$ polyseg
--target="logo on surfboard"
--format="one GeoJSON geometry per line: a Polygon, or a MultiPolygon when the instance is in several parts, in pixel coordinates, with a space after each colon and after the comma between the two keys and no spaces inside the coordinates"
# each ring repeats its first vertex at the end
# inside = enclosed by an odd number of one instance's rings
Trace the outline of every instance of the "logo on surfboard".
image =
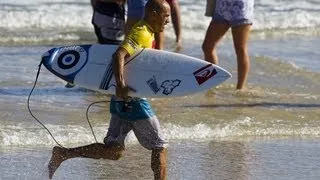
{"type": "Polygon", "coordinates": [[[174,89],[178,86],[180,85],[181,80],[175,79],[177,80],[164,80],[166,81],[162,82],[161,87],[164,89],[162,93],[166,95],[168,95],[172,93],[173,89],[174,89]]]}
{"type": "Polygon", "coordinates": [[[147,83],[153,92],[156,94],[160,91],[161,88],[163,88],[163,94],[167,95],[171,94],[174,89],[178,86],[180,85],[181,80],[175,79],[177,80],[166,80],[161,83],[161,86],[159,86],[155,77],[154,75],[153,77],[148,80],[147,83]]]}
{"type": "Polygon", "coordinates": [[[193,73],[199,85],[203,84],[205,82],[211,78],[215,75],[217,74],[217,72],[213,65],[211,64],[209,64],[199,69],[193,73]]]}
{"type": "Polygon", "coordinates": [[[67,76],[71,74],[80,71],[82,67],[83,68],[87,61],[87,53],[84,47],[78,46],[72,46],[68,47],[63,47],[57,50],[52,56],[53,56],[52,65],[52,69],[56,72],[64,76],[67,76]]]}

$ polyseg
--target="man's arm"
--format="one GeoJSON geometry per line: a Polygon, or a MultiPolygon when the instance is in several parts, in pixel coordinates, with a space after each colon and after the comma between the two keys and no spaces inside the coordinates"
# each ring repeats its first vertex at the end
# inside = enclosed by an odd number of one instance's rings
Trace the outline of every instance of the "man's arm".
{"type": "Polygon", "coordinates": [[[127,50],[122,47],[119,47],[112,57],[113,59],[113,71],[117,87],[116,88],[116,95],[119,97],[125,98],[128,96],[128,92],[130,91],[134,91],[133,89],[128,86],[127,85],[124,79],[124,74],[123,76],[125,58],[130,56],[130,55],[127,50]]]}

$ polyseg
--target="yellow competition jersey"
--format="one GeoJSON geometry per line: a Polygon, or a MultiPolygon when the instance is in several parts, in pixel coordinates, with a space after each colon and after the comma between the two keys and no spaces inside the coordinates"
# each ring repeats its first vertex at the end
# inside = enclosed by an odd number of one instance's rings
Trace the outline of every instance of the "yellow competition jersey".
{"type": "Polygon", "coordinates": [[[135,24],[132,29],[123,42],[121,46],[122,47],[127,50],[130,55],[134,54],[136,50],[140,49],[141,48],[153,48],[155,47],[154,34],[152,31],[151,27],[143,20],[141,20],[135,24]]]}

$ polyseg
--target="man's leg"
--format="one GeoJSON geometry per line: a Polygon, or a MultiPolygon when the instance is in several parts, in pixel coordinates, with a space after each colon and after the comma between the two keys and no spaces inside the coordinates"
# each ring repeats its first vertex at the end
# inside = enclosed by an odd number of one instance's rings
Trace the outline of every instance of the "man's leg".
{"type": "Polygon", "coordinates": [[[202,49],[204,53],[204,56],[205,60],[214,64],[218,64],[218,57],[216,53],[216,48],[219,42],[224,35],[228,30],[229,29],[229,25],[227,24],[211,22],[207,30],[206,35],[204,41],[202,45],[202,49]]]}
{"type": "Polygon", "coordinates": [[[163,180],[167,179],[167,149],[165,148],[161,149],[158,149],[152,150],[151,161],[151,167],[154,173],[154,179],[157,180],[163,180]]]}
{"type": "Polygon", "coordinates": [[[238,67],[237,65],[238,72],[238,76],[237,89],[246,89],[247,79],[250,67],[250,61],[247,48],[248,41],[251,28],[251,25],[241,25],[232,28],[232,31],[234,46],[237,57],[237,61],[238,67]]]}
{"type": "Polygon", "coordinates": [[[104,159],[117,160],[121,157],[124,150],[124,148],[120,145],[106,146],[105,144],[99,143],[95,143],[85,146],[84,146],[73,148],[65,148],[57,146],[54,147],[52,151],[52,156],[49,163],[48,167],[49,171],[49,178],[51,179],[55,172],[62,162],[68,159],[73,158],[80,157],[98,159],[102,158],[104,159]]]}
{"type": "MultiPolygon", "coordinates": [[[[89,145],[72,148],[63,148],[57,146],[53,148],[52,156],[48,166],[49,172],[49,177],[52,178],[53,174],[63,161],[71,158],[80,157],[98,159],[102,158],[103,159],[117,160],[121,157],[124,150],[124,140],[128,133],[132,129],[127,124],[116,115],[111,114],[111,119],[109,125],[107,136],[103,139],[105,144],[99,143],[94,143],[89,145]]],[[[112,100],[111,105],[115,104],[112,100]]]]}
{"type": "Polygon", "coordinates": [[[180,9],[178,0],[167,0],[168,4],[169,3],[171,10],[171,19],[175,33],[176,37],[176,50],[179,51],[180,51],[181,47],[181,24],[180,9]]]}

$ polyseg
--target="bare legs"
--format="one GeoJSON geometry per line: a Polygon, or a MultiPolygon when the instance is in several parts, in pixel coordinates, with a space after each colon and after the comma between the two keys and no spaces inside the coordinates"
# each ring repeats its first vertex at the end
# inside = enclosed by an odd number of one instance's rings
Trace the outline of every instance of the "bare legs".
{"type": "MultiPolygon", "coordinates": [[[[62,162],[71,158],[81,157],[84,158],[100,159],[100,158],[112,160],[117,160],[122,157],[124,149],[122,146],[118,145],[111,146],[109,147],[104,144],[99,143],[95,143],[90,145],[73,148],[64,148],[55,146],[52,151],[52,156],[49,163],[48,167],[49,171],[49,177],[51,180],[55,172],[61,164],[62,162]]],[[[155,180],[165,180],[167,176],[167,149],[165,148],[161,150],[152,150],[151,161],[151,167],[154,173],[155,180]]]]}
{"type": "Polygon", "coordinates": [[[167,178],[167,149],[165,148],[161,150],[152,150],[151,161],[151,167],[154,173],[154,179],[157,180],[166,180],[167,178]]]}
{"type": "Polygon", "coordinates": [[[49,163],[48,167],[49,171],[49,178],[51,179],[57,169],[61,164],[64,161],[71,158],[80,157],[97,159],[104,158],[102,159],[118,160],[122,155],[123,150],[124,152],[124,148],[119,145],[120,146],[115,146],[109,147],[104,144],[99,143],[96,143],[85,146],[84,146],[73,148],[64,148],[56,146],[53,148],[52,152],[52,156],[49,163]]]}
{"type": "Polygon", "coordinates": [[[179,5],[178,0],[174,1],[170,1],[169,6],[170,4],[171,12],[171,19],[175,33],[176,37],[176,50],[179,51],[180,51],[181,47],[181,24],[180,9],[179,5]]]}
{"type": "MultiPolygon", "coordinates": [[[[237,89],[246,89],[247,79],[250,67],[250,63],[249,56],[247,50],[247,45],[251,28],[251,25],[239,25],[241,26],[232,27],[232,33],[235,51],[237,56],[238,72],[238,76],[237,89]]],[[[204,53],[204,57],[206,61],[216,64],[218,64],[218,58],[216,52],[216,48],[219,42],[228,30],[230,26],[227,24],[222,24],[211,22],[206,33],[205,39],[202,46],[202,49],[204,53]]]]}
{"type": "Polygon", "coordinates": [[[206,33],[206,34],[202,47],[202,49],[204,53],[205,60],[214,64],[218,64],[218,58],[216,52],[216,48],[218,44],[221,39],[229,29],[229,25],[225,24],[219,24],[212,22],[211,22],[206,33]]]}
{"type": "Polygon", "coordinates": [[[247,44],[248,42],[251,25],[241,25],[243,26],[239,26],[232,28],[232,31],[234,46],[235,51],[237,56],[238,74],[237,89],[246,89],[247,79],[250,67],[250,61],[247,48],[247,44]]]}
{"type": "MultiPolygon", "coordinates": [[[[170,1],[168,2],[170,6],[171,12],[171,19],[175,33],[176,37],[176,51],[180,51],[181,49],[181,23],[180,10],[178,0],[174,1],[170,1]]],[[[160,32],[162,33],[156,33],[155,35],[156,45],[156,49],[163,49],[164,47],[164,32],[160,32]]]]}

